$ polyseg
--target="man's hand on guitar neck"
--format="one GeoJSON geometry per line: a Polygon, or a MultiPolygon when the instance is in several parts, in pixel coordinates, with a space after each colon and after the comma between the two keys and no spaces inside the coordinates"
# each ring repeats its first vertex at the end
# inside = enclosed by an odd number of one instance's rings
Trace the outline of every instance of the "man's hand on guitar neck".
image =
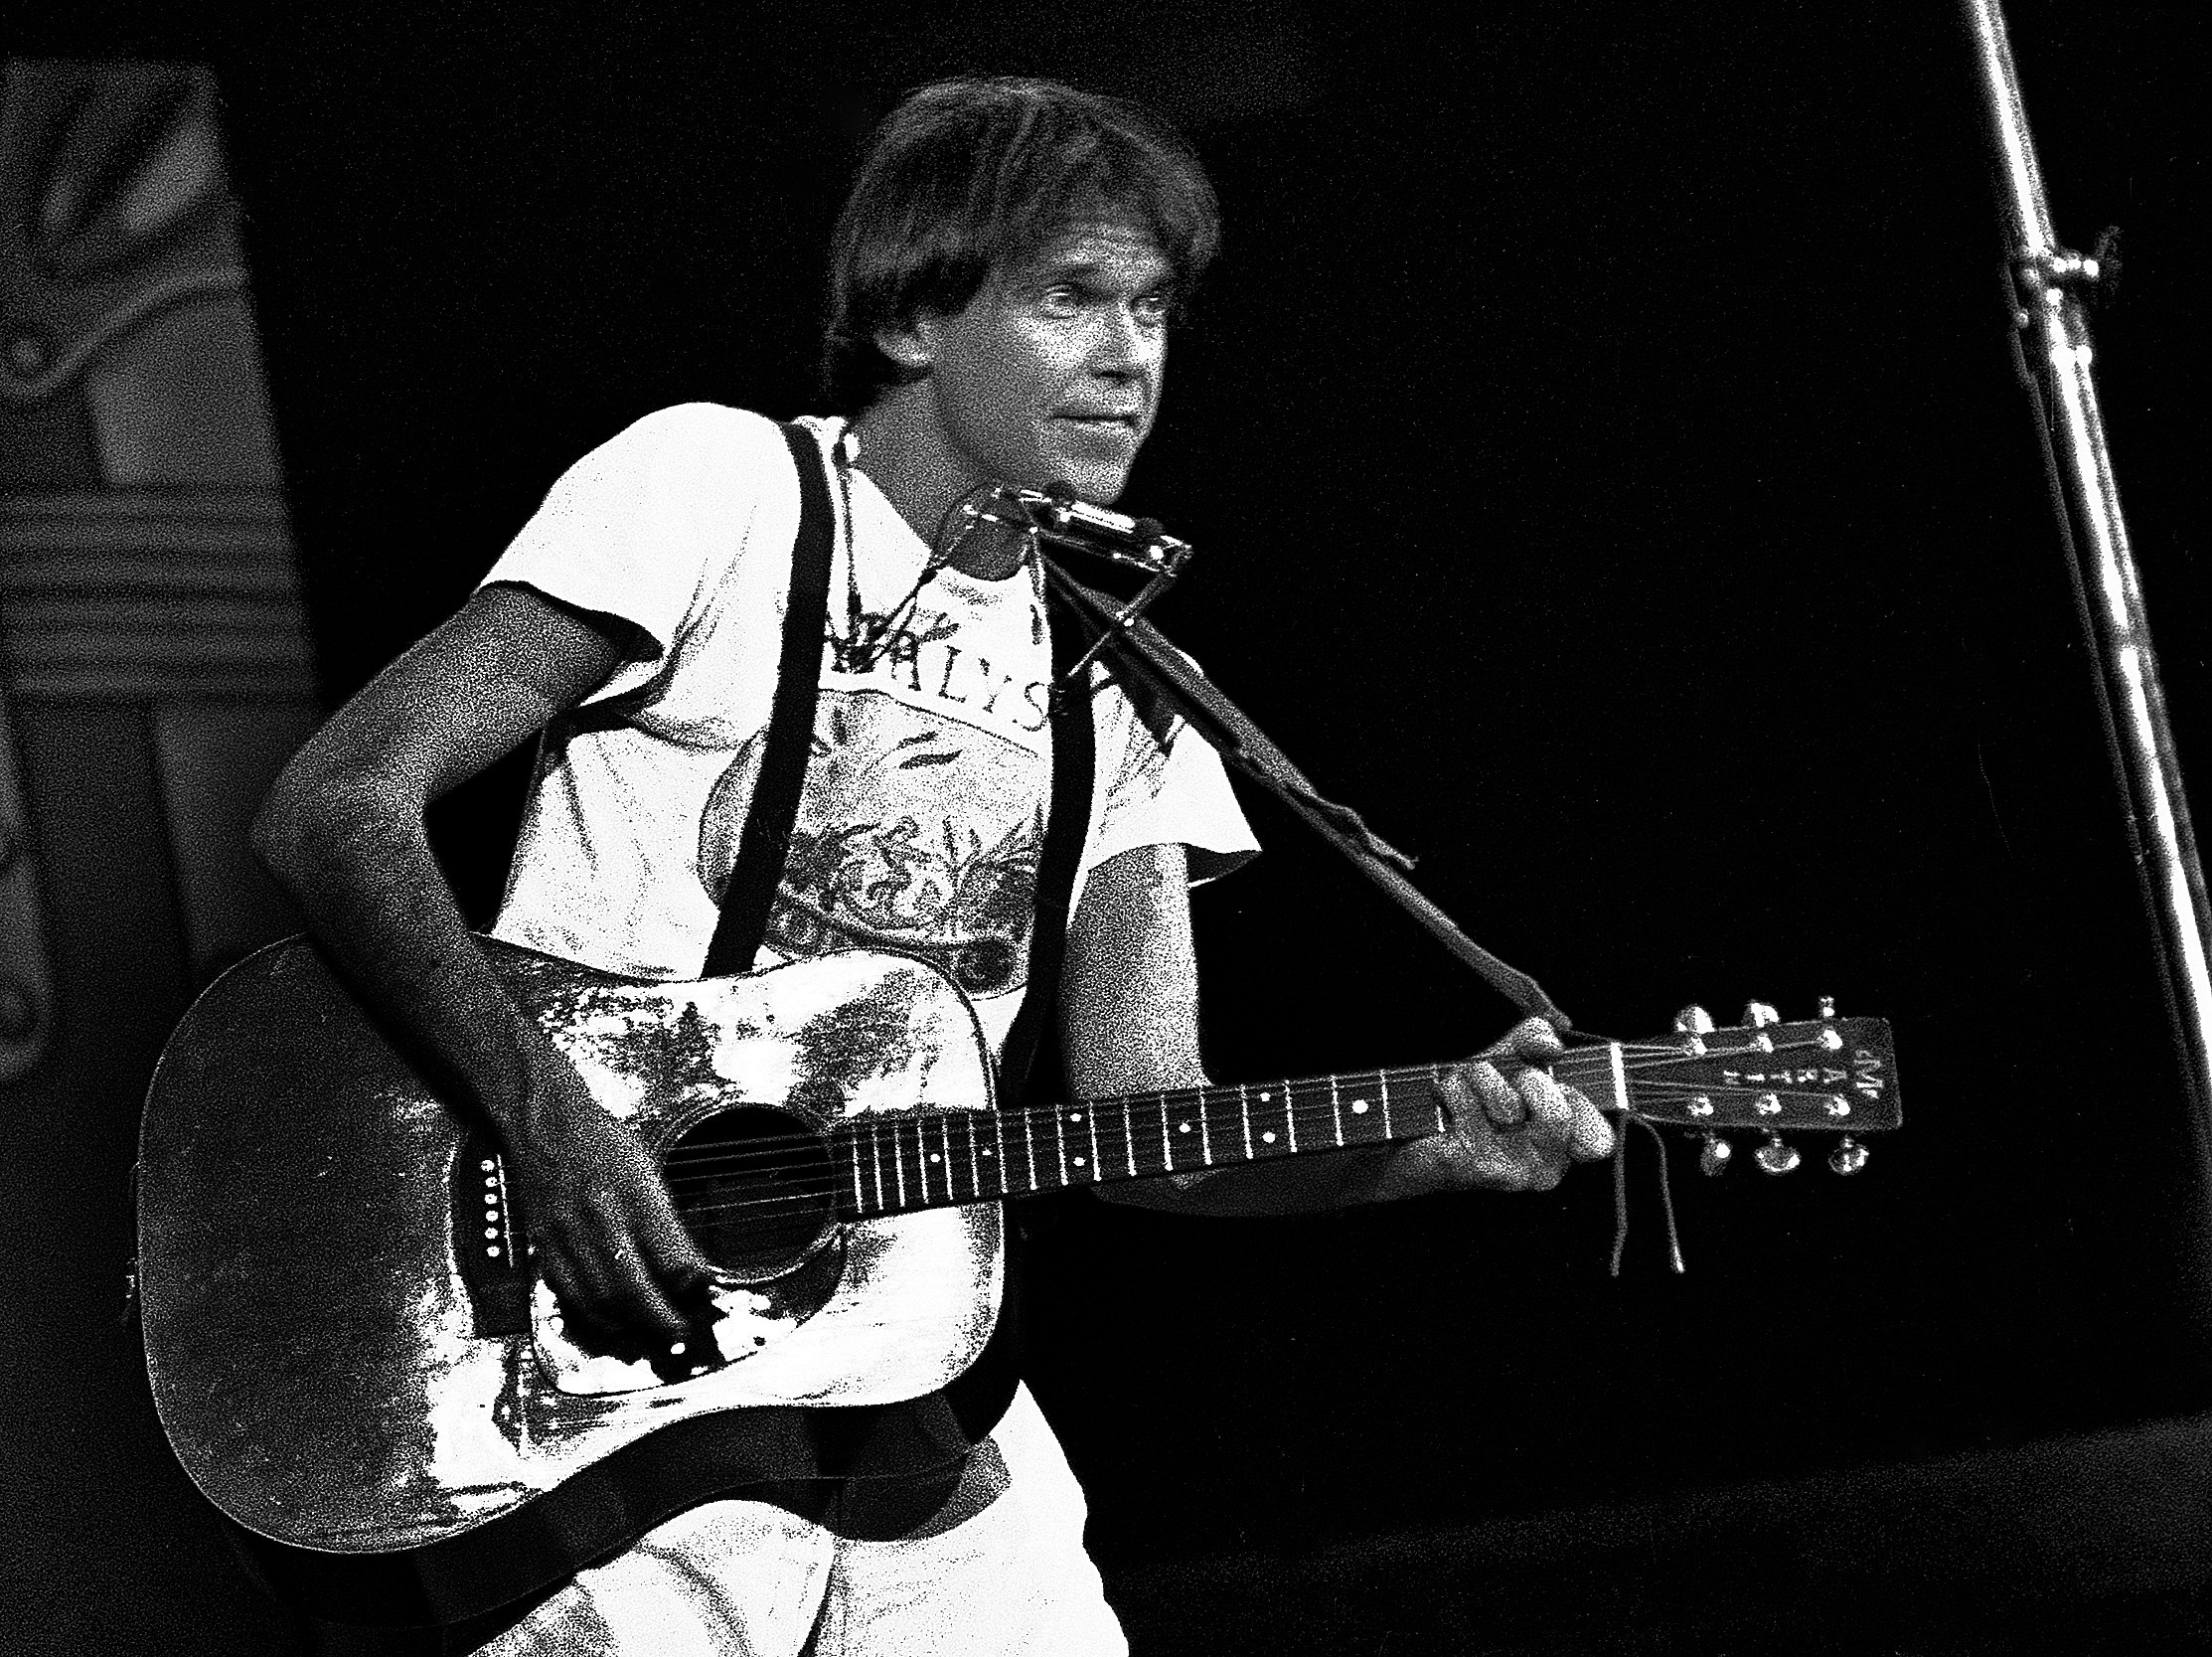
{"type": "MultiPolygon", "coordinates": [[[[1190,1214],[1279,1215],[1329,1210],[1449,1190],[1549,1190],[1572,1163],[1604,1157],[1613,1147],[1612,1129],[1588,1098],[1543,1072],[1563,1049],[1551,1027],[1532,1018],[1440,1080],[1437,1091],[1453,1122],[1448,1130],[1405,1143],[1238,1167],[1226,1166],[1097,1188],[1109,1200],[1190,1214]]],[[[1063,1022],[1070,1081],[1078,1095],[1097,1098],[1206,1084],[1198,1057],[1196,986],[1184,848],[1152,845],[1126,851],[1091,872],[1073,921],[1063,988],[1063,1022]]]]}
{"type": "Polygon", "coordinates": [[[1563,1044],[1546,1022],[1530,1017],[1475,1059],[1446,1072],[1436,1088],[1451,1118],[1451,1129],[1399,1147],[1377,1175],[1371,1195],[1379,1201],[1454,1189],[1540,1191],[1554,1188],[1572,1163],[1602,1158],[1613,1150],[1613,1130],[1586,1094],[1555,1080],[1540,1068],[1559,1057],[1563,1044]]]}

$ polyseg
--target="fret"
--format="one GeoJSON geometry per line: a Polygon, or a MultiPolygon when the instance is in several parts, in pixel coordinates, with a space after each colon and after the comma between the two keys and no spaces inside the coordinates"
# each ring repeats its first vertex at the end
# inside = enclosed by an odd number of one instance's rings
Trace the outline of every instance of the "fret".
{"type": "Polygon", "coordinates": [[[1097,1180],[1097,1151],[1094,1112],[1079,1108],[1059,1112],[1055,1118],[1060,1140],[1062,1185],[1072,1184],[1082,1179],[1097,1180]],[[1070,1128],[1077,1129],[1076,1145],[1071,1149],[1068,1143],[1070,1128]],[[1087,1152],[1082,1142],[1087,1138],[1087,1152]]]}
{"type": "Polygon", "coordinates": [[[908,1207],[903,1150],[898,1121],[894,1119],[887,1124],[890,1131],[892,1150],[892,1165],[896,1187],[899,1212],[905,1212],[908,1207]]]}
{"type": "Polygon", "coordinates": [[[866,1124],[869,1139],[871,1168],[874,1186],[874,1208],[877,1213],[888,1212],[884,1199],[884,1190],[879,1122],[871,1117],[866,1124]]]}
{"type": "Polygon", "coordinates": [[[1296,1100],[1294,1085],[1286,1080],[1282,1089],[1285,1128],[1290,1152],[1295,1154],[1298,1148],[1295,1114],[1296,1100]]]}
{"type": "Polygon", "coordinates": [[[991,1148],[982,1139],[982,1128],[985,1124],[985,1115],[991,1116],[991,1128],[998,1129],[998,1110],[969,1110],[960,1120],[969,1140],[969,1167],[976,1171],[976,1202],[988,1202],[993,1194],[984,1176],[998,1171],[998,1157],[991,1156],[991,1148]]]}
{"type": "Polygon", "coordinates": [[[902,1132],[911,1132],[914,1144],[914,1168],[917,1196],[912,1202],[902,1205],[908,1207],[927,1207],[929,1203],[925,1125],[920,1118],[901,1119],[899,1127],[902,1132]]]}
{"type": "Polygon", "coordinates": [[[1131,1096],[1120,1095],[1091,1101],[1091,1132],[1096,1151],[1094,1165],[1098,1179],[1116,1179],[1135,1176],[1147,1171],[1137,1165],[1130,1115],[1131,1096]]]}
{"type": "Polygon", "coordinates": [[[1022,1129],[1028,1180],[1027,1191],[1033,1192],[1039,1188],[1035,1165],[1035,1156],[1032,1112],[1023,1111],[1017,1118],[1022,1129]]]}
{"type": "Polygon", "coordinates": [[[976,1116],[972,1113],[963,1113],[959,1119],[967,1146],[971,1176],[970,1202],[982,1201],[980,1169],[975,1130],[976,1116]]]}
{"type": "Polygon", "coordinates": [[[928,1203],[926,1172],[929,1163],[937,1166],[944,1186],[943,1195],[946,1204],[955,1201],[951,1183],[951,1168],[945,1122],[942,1115],[934,1118],[939,1130],[940,1148],[934,1152],[927,1149],[927,1130],[933,1118],[925,1116],[918,1119],[917,1126],[924,1154],[924,1204],[928,1203]]]}
{"type": "Polygon", "coordinates": [[[1248,1159],[1286,1154],[1289,1149],[1295,1148],[1295,1138],[1290,1146],[1283,1145],[1284,1134],[1269,1123],[1274,1113],[1281,1111],[1285,1130],[1289,1130],[1292,1093],[1288,1083],[1278,1082],[1257,1090],[1257,1098],[1262,1108],[1260,1124],[1256,1130],[1252,1126],[1250,1108],[1251,1089],[1246,1088],[1246,1143],[1248,1159]]]}
{"type": "Polygon", "coordinates": [[[1247,1088],[1240,1082],[1238,1090],[1245,1156],[1247,1161],[1254,1160],[1253,1139],[1250,1116],[1249,1096],[1247,1088]]]}
{"type": "Polygon", "coordinates": [[[1374,1097],[1367,1083],[1381,1079],[1373,1076],[1355,1076],[1333,1079],[1333,1105],[1339,1145],[1359,1145],[1379,1142],[1382,1138],[1374,1097]]]}
{"type": "Polygon", "coordinates": [[[1211,1100],[1217,1090],[1209,1088],[1200,1088],[1194,1100],[1199,1126],[1199,1136],[1202,1165],[1209,1168],[1213,1165],[1213,1155],[1211,1151],[1208,1121],[1211,1100]]]}
{"type": "Polygon", "coordinates": [[[963,1123],[964,1111],[941,1111],[932,1116],[937,1130],[942,1156],[942,1166],[947,1202],[955,1205],[974,1200],[972,1190],[967,1198],[960,1196],[957,1181],[960,1154],[953,1144],[954,1129],[963,1123]]]}
{"type": "Polygon", "coordinates": [[[1173,1144],[1170,1132],[1166,1092],[1157,1095],[1160,1113],[1164,1172],[1175,1172],[1173,1144]]]}
{"type": "Polygon", "coordinates": [[[1052,1115],[1059,1184],[1065,1188],[1070,1182],[1066,1136],[1060,1113],[1055,1110],[1052,1115]]]}
{"type": "Polygon", "coordinates": [[[1385,1140],[1395,1140],[1397,1136],[1391,1120],[1390,1079],[1388,1073],[1383,1073],[1378,1076],[1378,1090],[1380,1097],[1384,1136],[1385,1140]]]}
{"type": "Polygon", "coordinates": [[[993,1148],[983,1154],[994,1158],[994,1169],[997,1185],[995,1196],[1004,1197],[1010,1188],[1006,1162],[1005,1137],[1005,1113],[995,1108],[992,1112],[993,1148]]]}
{"type": "Polygon", "coordinates": [[[854,1211],[857,1216],[866,1208],[866,1198],[862,1183],[861,1154],[857,1136],[847,1135],[852,1160],[854,1196],[854,1211]]]}

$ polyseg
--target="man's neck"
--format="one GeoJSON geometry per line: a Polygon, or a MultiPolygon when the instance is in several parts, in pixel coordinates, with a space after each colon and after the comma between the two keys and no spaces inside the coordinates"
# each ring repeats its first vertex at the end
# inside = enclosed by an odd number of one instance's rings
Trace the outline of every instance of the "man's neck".
{"type": "MultiPolygon", "coordinates": [[[[934,539],[952,505],[990,480],[976,475],[947,442],[925,381],[887,391],[853,422],[860,450],[857,462],[925,545],[934,549],[934,539]]],[[[998,580],[1012,575],[1020,566],[1023,547],[1018,536],[978,532],[964,538],[950,565],[975,580],[998,580]]]]}

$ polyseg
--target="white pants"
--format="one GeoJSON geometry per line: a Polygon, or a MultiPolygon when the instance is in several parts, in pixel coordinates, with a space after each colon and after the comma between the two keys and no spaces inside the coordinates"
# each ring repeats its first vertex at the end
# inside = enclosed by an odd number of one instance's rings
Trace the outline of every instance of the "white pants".
{"type": "Polygon", "coordinates": [[[980,1509],[948,1527],[878,1542],[851,1540],[767,1503],[725,1499],[693,1509],[657,1527],[625,1554],[584,1572],[483,1650],[482,1657],[1126,1657],[1126,1642],[1081,1542],[1086,1506],[1063,1453],[1025,1386],[991,1437],[1008,1478],[980,1509]]]}

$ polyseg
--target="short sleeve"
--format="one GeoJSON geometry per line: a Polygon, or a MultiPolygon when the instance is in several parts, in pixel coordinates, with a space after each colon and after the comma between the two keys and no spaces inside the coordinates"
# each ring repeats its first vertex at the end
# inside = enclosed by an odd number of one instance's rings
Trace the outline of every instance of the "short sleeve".
{"type": "Polygon", "coordinates": [[[757,414],[710,404],[689,404],[647,414],[569,466],[483,580],[525,585],[566,604],[624,619],[650,637],[657,658],[669,654],[705,593],[723,579],[745,543],[764,497],[773,489],[796,495],[788,455],[773,422],[757,414]]]}
{"type": "Polygon", "coordinates": [[[1187,849],[1193,886],[1227,874],[1255,856],[1260,848],[1236,800],[1217,752],[1182,720],[1172,722],[1165,746],[1117,688],[1110,685],[1094,702],[1103,799],[1094,811],[1092,834],[1083,859],[1084,874],[1124,851],[1147,845],[1180,844],[1187,849]]]}

